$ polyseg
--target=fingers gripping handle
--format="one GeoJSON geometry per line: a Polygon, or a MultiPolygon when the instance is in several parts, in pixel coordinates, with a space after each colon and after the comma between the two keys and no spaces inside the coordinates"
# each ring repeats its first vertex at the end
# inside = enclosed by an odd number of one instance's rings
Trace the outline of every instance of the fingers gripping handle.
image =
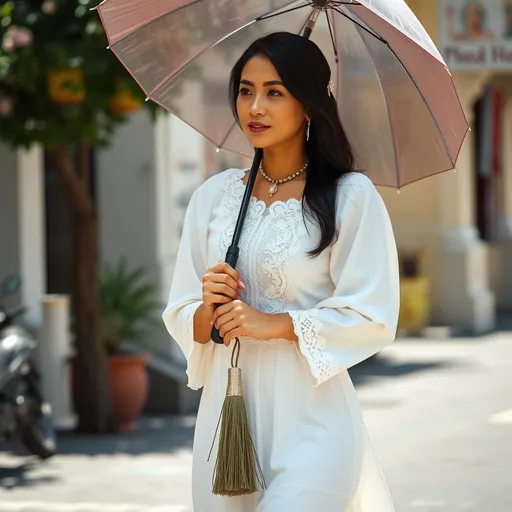
{"type": "MultiPolygon", "coordinates": [[[[236,268],[236,266],[239,254],[239,243],[245,218],[258,172],[263,156],[263,150],[260,148],[256,148],[255,154],[249,176],[245,192],[243,197],[241,206],[234,232],[232,242],[227,252],[226,261],[232,268],[236,268]]],[[[222,344],[223,340],[218,330],[213,326],[211,333],[211,339],[218,344],[222,344]]]]}
{"type": "MultiPolygon", "coordinates": [[[[235,268],[238,259],[239,251],[238,247],[230,246],[227,252],[226,259],[225,261],[233,268],[235,268]]],[[[214,324],[211,331],[211,338],[215,343],[220,344],[224,343],[223,339],[220,335],[219,331],[217,329],[214,324]]]]}

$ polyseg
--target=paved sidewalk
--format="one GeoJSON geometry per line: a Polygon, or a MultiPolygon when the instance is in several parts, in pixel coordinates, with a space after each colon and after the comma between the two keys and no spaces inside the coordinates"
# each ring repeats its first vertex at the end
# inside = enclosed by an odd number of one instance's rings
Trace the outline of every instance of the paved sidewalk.
{"type": "MultiPolygon", "coordinates": [[[[445,340],[399,340],[374,360],[358,367],[351,373],[395,502],[396,512],[512,512],[512,333],[497,333],[481,338],[445,340]]],[[[192,512],[190,491],[192,434],[195,421],[193,417],[143,419],[139,434],[93,437],[66,435],[60,438],[59,455],[44,463],[26,455],[18,445],[0,448],[0,512],[192,512]]]]}
{"type": "Polygon", "coordinates": [[[178,418],[143,418],[140,433],[111,436],[77,436],[65,433],[59,437],[59,454],[45,463],[25,455],[23,449],[16,445],[11,445],[13,451],[6,456],[0,452],[0,512],[188,512],[192,511],[190,490],[191,470],[191,449],[195,417],[178,418]]]}

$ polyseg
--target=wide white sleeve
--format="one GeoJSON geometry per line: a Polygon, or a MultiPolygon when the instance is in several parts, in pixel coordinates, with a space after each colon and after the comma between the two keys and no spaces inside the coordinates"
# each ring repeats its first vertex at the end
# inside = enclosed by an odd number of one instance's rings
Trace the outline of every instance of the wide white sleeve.
{"type": "Polygon", "coordinates": [[[341,190],[338,209],[339,227],[339,236],[331,248],[330,272],[335,288],[334,293],[310,310],[288,311],[293,321],[300,357],[305,360],[314,380],[314,385],[318,385],[373,355],[392,342],[396,334],[399,310],[399,276],[397,250],[390,219],[382,198],[368,178],[360,175],[353,183],[340,184],[341,190]]]}
{"type": "Polygon", "coordinates": [[[193,195],[186,210],[180,243],[175,265],[168,303],[162,316],[165,326],[172,337],[179,345],[186,359],[187,365],[188,386],[193,389],[200,389],[204,384],[210,369],[213,350],[213,342],[201,344],[194,341],[193,330],[193,321],[195,312],[202,303],[202,278],[207,269],[207,257],[208,204],[204,204],[205,199],[200,197],[199,188],[193,195]]]}

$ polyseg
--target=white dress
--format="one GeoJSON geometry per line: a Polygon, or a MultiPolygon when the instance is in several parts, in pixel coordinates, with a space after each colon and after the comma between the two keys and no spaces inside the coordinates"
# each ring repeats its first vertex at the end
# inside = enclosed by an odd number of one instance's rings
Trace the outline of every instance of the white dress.
{"type": "Polygon", "coordinates": [[[231,169],[210,178],[196,190],[188,206],[168,304],[163,316],[168,331],[181,348],[187,360],[188,385],[194,389],[203,388],[197,420],[193,451],[193,499],[195,512],[390,512],[394,509],[347,369],[376,353],[394,340],[399,310],[399,279],[396,247],[389,217],[380,195],[366,176],[356,173],[344,176],[338,184],[337,221],[339,232],[338,240],[315,259],[306,254],[319,241],[319,228],[303,218],[301,202],[294,199],[276,202],[267,208],[263,201],[252,198],[243,231],[237,268],[246,287],[241,294],[241,300],[266,313],[290,313],[299,343],[284,339],[260,340],[242,337],[239,365],[242,369],[245,401],[252,435],[267,484],[266,491],[243,497],[220,497],[212,494],[212,473],[216,458],[217,438],[209,463],[207,458],[225,395],[232,348],[212,343],[200,344],[193,341],[193,316],[201,301],[202,277],[208,268],[222,261],[230,243],[245,187],[242,181],[245,170],[231,169]]]}

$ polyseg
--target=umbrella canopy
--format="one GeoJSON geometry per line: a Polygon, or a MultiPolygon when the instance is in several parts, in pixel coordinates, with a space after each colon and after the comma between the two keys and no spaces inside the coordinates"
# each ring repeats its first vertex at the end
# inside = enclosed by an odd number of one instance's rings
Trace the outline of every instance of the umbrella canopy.
{"type": "Polygon", "coordinates": [[[311,38],[322,50],[331,65],[340,116],[355,153],[357,168],[365,171],[375,184],[398,188],[431,175],[453,169],[468,127],[452,78],[441,55],[421,24],[403,0],[361,0],[357,1],[311,0],[105,0],[97,7],[112,50],[144,90],[148,98],[174,113],[197,130],[218,147],[247,156],[253,156],[254,151],[233,117],[228,98],[229,72],[241,53],[257,38],[276,31],[302,33],[314,7],[322,9],[311,38]]]}

